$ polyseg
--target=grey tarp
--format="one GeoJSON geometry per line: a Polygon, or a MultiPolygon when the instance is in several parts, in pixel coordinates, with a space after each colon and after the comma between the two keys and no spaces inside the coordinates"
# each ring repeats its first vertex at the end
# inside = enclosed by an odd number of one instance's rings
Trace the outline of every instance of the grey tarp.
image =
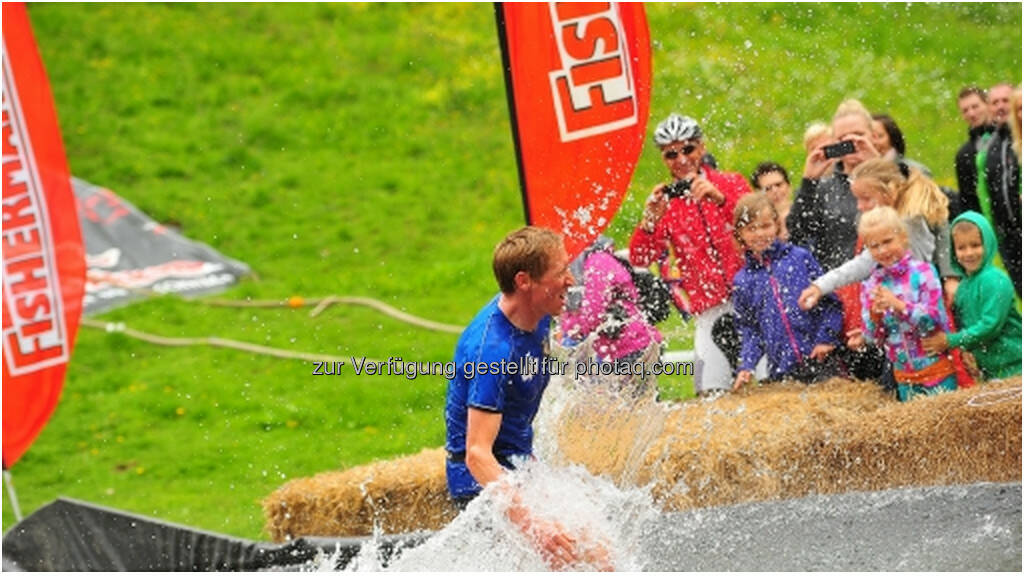
{"type": "MultiPolygon", "coordinates": [[[[298,569],[322,555],[332,556],[339,567],[347,563],[358,553],[365,540],[356,538],[302,538],[283,544],[257,542],[195,529],[74,500],[61,498],[41,508],[8,531],[3,538],[3,570],[45,571],[240,571],[298,569]]],[[[424,535],[381,536],[378,543],[381,554],[386,557],[399,547],[420,543],[424,535]]]]}
{"type": "Polygon", "coordinates": [[[155,294],[173,293],[192,296],[221,291],[251,271],[246,264],[226,257],[207,245],[186,238],[170,227],[158,223],[132,205],[109,190],[72,177],[72,182],[86,254],[87,273],[84,306],[85,314],[92,315],[155,294]]]}

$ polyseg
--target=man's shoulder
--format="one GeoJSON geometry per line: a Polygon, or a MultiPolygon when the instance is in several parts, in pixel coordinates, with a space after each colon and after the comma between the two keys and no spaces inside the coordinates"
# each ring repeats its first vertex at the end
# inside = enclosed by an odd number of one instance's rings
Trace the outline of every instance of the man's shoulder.
{"type": "Polygon", "coordinates": [[[988,153],[989,163],[994,162],[1010,161],[1016,164],[1016,154],[1011,154],[1007,155],[998,153],[1000,151],[1004,152],[1012,148],[1013,140],[1013,136],[1011,130],[1008,125],[1003,124],[993,133],[989,142],[988,153]]]}
{"type": "Polygon", "coordinates": [[[460,362],[494,361],[511,360],[515,356],[538,345],[542,346],[550,331],[551,316],[544,316],[534,331],[528,332],[515,327],[506,317],[497,304],[498,296],[481,310],[461,335],[456,348],[456,360],[460,362]]]}
{"type": "Polygon", "coordinates": [[[490,322],[496,314],[501,315],[501,312],[498,303],[501,294],[495,296],[482,307],[478,311],[463,332],[464,337],[468,333],[473,331],[490,322]]]}
{"type": "Polygon", "coordinates": [[[511,325],[507,320],[498,305],[499,295],[495,297],[479,311],[462,333],[457,344],[457,355],[470,356],[463,361],[474,361],[483,353],[500,352],[504,351],[507,355],[509,329],[511,325]]]}
{"type": "Polygon", "coordinates": [[[958,156],[969,155],[973,155],[977,151],[975,147],[975,137],[968,137],[968,139],[958,148],[957,153],[958,156]]]}

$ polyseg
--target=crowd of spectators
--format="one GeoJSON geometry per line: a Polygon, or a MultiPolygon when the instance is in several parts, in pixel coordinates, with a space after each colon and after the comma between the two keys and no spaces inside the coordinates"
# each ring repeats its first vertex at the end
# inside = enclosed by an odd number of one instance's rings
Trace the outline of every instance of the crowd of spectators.
{"type": "Polygon", "coordinates": [[[958,189],[938,186],[929,167],[908,157],[908,140],[894,118],[886,113],[871,113],[861,102],[851,99],[840,102],[830,123],[813,122],[803,135],[807,156],[794,194],[786,168],[768,159],[754,167],[748,184],[740,174],[708,164],[703,127],[693,118],[674,113],[656,126],[653,138],[669,177],[652,188],[628,247],[633,266],[654,267],[673,283],[676,305],[685,318],[694,318],[695,391],[699,396],[716,395],[752,382],[794,379],[810,382],[838,374],[876,381],[904,400],[1008,372],[1004,365],[994,369],[977,359],[992,357],[992,348],[1014,341],[1020,358],[1021,202],[1021,90],[1000,83],[988,90],[965,86],[956,99],[967,130],[967,140],[952,157],[958,189]],[[976,285],[977,271],[1006,280],[983,283],[996,292],[985,298],[985,307],[998,301],[999,309],[980,314],[963,288],[976,285]],[[949,223],[964,214],[961,236],[971,236],[975,257],[963,255],[949,223]],[[976,257],[988,263],[971,266],[963,259],[976,257]],[[759,360],[768,369],[754,371],[759,360]],[[876,223],[865,230],[864,219],[876,223]]]}

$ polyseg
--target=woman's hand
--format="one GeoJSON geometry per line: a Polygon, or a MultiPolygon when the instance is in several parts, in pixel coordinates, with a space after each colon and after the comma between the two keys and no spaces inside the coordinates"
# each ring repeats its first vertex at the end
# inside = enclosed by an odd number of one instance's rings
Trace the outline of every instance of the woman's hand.
{"type": "Polygon", "coordinates": [[[803,174],[803,177],[814,180],[819,179],[833,167],[839,158],[826,158],[824,154],[824,149],[825,145],[821,145],[813,150],[807,157],[803,174]]]}

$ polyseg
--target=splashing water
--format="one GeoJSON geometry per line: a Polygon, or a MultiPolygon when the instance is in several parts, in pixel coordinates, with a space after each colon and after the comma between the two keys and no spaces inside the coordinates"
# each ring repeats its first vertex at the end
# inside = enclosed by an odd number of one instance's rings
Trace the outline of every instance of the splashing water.
{"type": "MultiPolygon", "coordinates": [[[[536,459],[518,461],[516,470],[486,488],[453,522],[418,546],[393,552],[382,549],[379,534],[362,546],[357,556],[345,566],[345,571],[546,571],[551,569],[536,543],[506,516],[513,493],[530,513],[533,522],[558,524],[575,540],[579,561],[564,568],[575,571],[594,571],[603,568],[632,571],[642,570],[647,562],[642,545],[643,530],[656,522],[660,514],[647,488],[619,488],[608,479],[596,477],[578,465],[564,465],[558,446],[557,423],[562,418],[585,417],[586,406],[595,402],[615,402],[635,408],[639,384],[629,377],[576,375],[574,362],[588,351],[584,347],[562,357],[569,365],[566,375],[553,376],[536,423],[536,459]]],[[[331,570],[339,558],[336,554],[314,563],[315,570],[331,570]]],[[[646,434],[636,438],[637,448],[644,446],[646,434]]],[[[654,407],[653,392],[645,393],[651,401],[644,403],[654,407]]],[[[650,379],[643,389],[653,391],[654,381],[650,379]]]]}
{"type": "MultiPolygon", "coordinates": [[[[570,461],[563,448],[571,444],[575,461],[596,463],[602,474],[620,486],[634,486],[639,484],[637,474],[642,469],[641,460],[650,445],[663,431],[668,414],[680,407],[656,402],[656,377],[649,375],[590,375],[592,353],[586,341],[572,350],[557,349],[553,352],[568,364],[567,373],[552,378],[535,422],[536,434],[534,450],[541,460],[559,465],[568,465],[570,461]],[[561,435],[566,430],[584,430],[569,437],[561,435]]],[[[655,343],[644,352],[637,365],[648,369],[659,359],[659,348],[655,343]]]]}
{"type": "MultiPolygon", "coordinates": [[[[632,571],[641,570],[645,564],[642,549],[643,528],[655,522],[659,515],[647,491],[641,489],[621,490],[606,480],[594,477],[579,467],[552,467],[538,460],[522,461],[515,472],[488,486],[453,522],[418,546],[390,553],[381,549],[379,534],[362,546],[358,555],[345,567],[345,571],[547,571],[551,568],[530,538],[505,516],[513,492],[530,511],[534,522],[558,523],[575,539],[580,560],[565,568],[577,571],[594,571],[603,567],[632,571]]],[[[323,570],[334,566],[336,557],[322,559],[317,568],[323,570]]]]}

